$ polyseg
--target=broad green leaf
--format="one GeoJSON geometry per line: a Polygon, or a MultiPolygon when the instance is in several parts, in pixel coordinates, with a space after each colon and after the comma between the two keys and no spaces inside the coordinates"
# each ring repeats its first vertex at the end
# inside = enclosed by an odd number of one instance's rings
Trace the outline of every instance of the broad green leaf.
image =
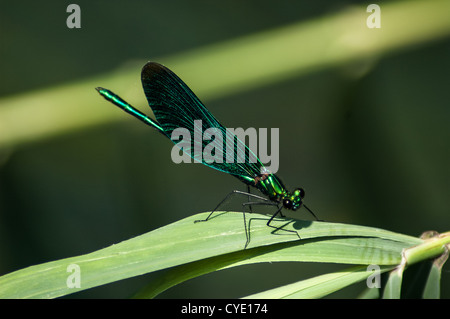
{"type": "Polygon", "coordinates": [[[92,253],[29,267],[0,277],[0,298],[49,298],[61,296],[131,277],[163,269],[179,266],[188,267],[197,262],[203,263],[204,267],[191,272],[191,277],[222,268],[258,262],[287,261],[311,261],[361,264],[372,263],[392,265],[399,262],[399,255],[402,249],[422,242],[420,239],[375,228],[351,225],[283,219],[277,219],[278,226],[288,229],[296,230],[301,238],[281,230],[275,230],[265,225],[269,217],[256,214],[247,214],[250,221],[250,243],[247,250],[243,251],[245,240],[242,213],[218,213],[208,222],[194,223],[195,220],[204,219],[207,213],[195,215],[134,238],[92,253]],[[69,275],[66,268],[72,264],[79,265],[81,272],[81,288],[68,288],[66,282],[69,275]]]}
{"type": "Polygon", "coordinates": [[[396,265],[401,259],[401,251],[406,244],[378,238],[368,238],[352,237],[348,238],[324,237],[323,238],[303,240],[260,247],[240,252],[219,256],[173,268],[160,275],[157,279],[134,297],[141,298],[152,298],[167,289],[186,280],[214,271],[246,264],[264,262],[287,262],[291,261],[302,262],[316,262],[358,264],[396,265]]]}

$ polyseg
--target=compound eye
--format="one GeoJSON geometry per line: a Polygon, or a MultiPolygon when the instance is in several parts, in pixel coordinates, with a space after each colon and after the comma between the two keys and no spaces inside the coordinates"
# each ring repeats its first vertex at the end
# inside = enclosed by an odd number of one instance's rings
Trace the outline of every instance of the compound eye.
{"type": "Polygon", "coordinates": [[[287,209],[292,209],[293,204],[291,200],[287,199],[284,199],[283,202],[283,206],[287,209]]]}
{"type": "Polygon", "coordinates": [[[304,189],[300,188],[298,188],[295,190],[295,194],[299,196],[299,197],[303,199],[305,195],[305,193],[304,189]]]}

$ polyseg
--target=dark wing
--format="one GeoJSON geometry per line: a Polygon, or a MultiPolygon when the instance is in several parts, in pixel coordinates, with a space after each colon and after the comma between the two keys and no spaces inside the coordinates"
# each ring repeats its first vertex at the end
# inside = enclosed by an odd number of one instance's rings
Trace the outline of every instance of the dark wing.
{"type": "Polygon", "coordinates": [[[250,184],[254,182],[254,178],[259,175],[264,167],[260,161],[244,143],[227,131],[207,109],[197,97],[183,81],[169,69],[157,63],[149,62],[143,67],[141,78],[144,91],[149,104],[155,116],[157,121],[163,129],[167,137],[171,138],[173,130],[180,128],[185,128],[190,132],[192,139],[191,149],[184,147],[184,151],[188,153],[193,159],[215,169],[232,174],[244,181],[250,184]],[[214,145],[223,150],[223,159],[222,163],[216,161],[212,162],[206,162],[203,158],[201,159],[192,152],[196,147],[202,150],[208,145],[210,147],[214,145]],[[215,128],[222,133],[223,139],[194,141],[194,133],[202,135],[208,128],[215,128]],[[238,148],[244,149],[245,159],[238,160],[238,148]],[[194,125],[194,120],[202,120],[201,125],[194,125]],[[251,156],[253,162],[249,161],[251,156]]]}

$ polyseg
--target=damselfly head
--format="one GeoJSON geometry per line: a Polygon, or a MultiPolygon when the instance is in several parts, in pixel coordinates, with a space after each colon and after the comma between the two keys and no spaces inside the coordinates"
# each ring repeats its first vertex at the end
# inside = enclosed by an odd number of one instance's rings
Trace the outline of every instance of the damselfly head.
{"type": "Polygon", "coordinates": [[[292,210],[296,210],[301,207],[302,203],[302,199],[303,199],[305,195],[305,191],[301,188],[296,188],[293,193],[289,194],[287,194],[283,200],[283,206],[287,209],[292,210]]]}

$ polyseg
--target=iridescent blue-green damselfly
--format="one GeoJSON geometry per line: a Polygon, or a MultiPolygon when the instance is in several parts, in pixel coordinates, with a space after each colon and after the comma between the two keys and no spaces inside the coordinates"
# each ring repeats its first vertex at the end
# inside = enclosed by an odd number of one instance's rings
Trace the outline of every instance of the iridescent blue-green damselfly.
{"type": "MultiPolygon", "coordinates": [[[[171,139],[173,131],[178,128],[184,128],[190,131],[192,136],[196,130],[205,131],[210,128],[216,128],[226,135],[228,132],[206,108],[203,104],[184,82],[174,73],[163,65],[153,62],[149,62],[143,67],[141,77],[143,88],[147,99],[156,119],[152,119],[132,106],[110,90],[99,87],[95,88],[104,98],[156,130],[170,139],[176,144],[176,141],[171,139]],[[203,127],[198,127],[200,122],[203,127]]],[[[292,192],[288,191],[279,178],[267,171],[262,163],[242,141],[235,138],[236,147],[233,147],[233,159],[237,158],[237,149],[241,148],[245,149],[245,160],[232,162],[226,161],[220,162],[200,160],[203,164],[220,171],[233,175],[247,185],[248,192],[235,190],[226,196],[206,218],[197,222],[209,220],[215,211],[232,195],[244,195],[255,200],[243,203],[244,206],[259,205],[272,205],[277,207],[276,211],[267,222],[267,226],[277,229],[279,228],[270,224],[278,214],[282,216],[282,208],[294,211],[303,206],[318,220],[314,213],[302,202],[305,194],[303,188],[297,188],[292,192]],[[265,197],[250,193],[250,186],[258,189],[265,197]],[[250,154],[256,157],[256,161],[249,161],[250,154]]],[[[246,223],[245,212],[243,212],[246,237],[245,249],[249,243],[250,238],[246,223]]],[[[202,139],[197,146],[203,149],[206,145],[215,142],[202,139]]],[[[297,232],[292,230],[284,230],[294,233],[300,238],[297,232]]],[[[192,152],[188,152],[192,158],[192,152]]]]}

